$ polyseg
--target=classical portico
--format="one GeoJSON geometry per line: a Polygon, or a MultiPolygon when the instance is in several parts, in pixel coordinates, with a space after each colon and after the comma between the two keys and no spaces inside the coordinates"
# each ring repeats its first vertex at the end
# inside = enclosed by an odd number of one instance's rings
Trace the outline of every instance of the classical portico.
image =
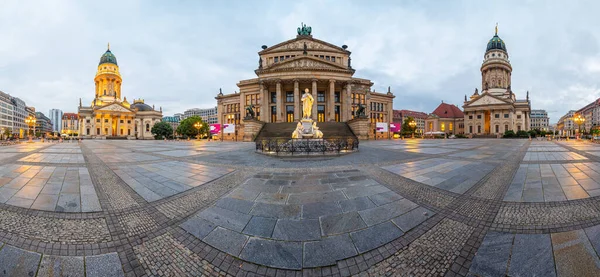
{"type": "Polygon", "coordinates": [[[255,71],[257,78],[240,81],[237,85],[240,91],[229,94],[219,93],[216,98],[218,103],[219,124],[236,124],[236,130],[243,130],[246,107],[252,105],[255,115],[253,119],[268,123],[298,122],[302,118],[301,96],[307,88],[314,99],[311,118],[316,122],[347,122],[354,118],[353,112],[361,105],[365,107],[367,117],[371,119],[370,125],[379,122],[391,122],[394,95],[390,92],[377,92],[372,90],[373,81],[353,77],[355,71],[351,64],[351,53],[346,45],[338,46],[314,38],[310,33],[299,29],[298,35],[293,39],[268,47],[264,44],[259,54],[258,67],[255,71]]]}
{"type": "Polygon", "coordinates": [[[501,135],[510,130],[516,132],[523,130],[527,132],[530,128],[530,106],[529,93],[527,92],[526,99],[517,99],[515,94],[512,90],[511,85],[512,68],[506,46],[504,42],[498,35],[498,31],[496,26],[496,33],[488,43],[481,68],[482,80],[482,90],[481,95],[477,88],[468,100],[465,94],[463,109],[464,109],[464,125],[466,134],[487,135],[501,135]]]}
{"type": "Polygon", "coordinates": [[[109,48],[101,58],[96,75],[94,79],[95,85],[95,96],[90,106],[83,106],[80,99],[78,112],[79,114],[79,135],[85,138],[107,138],[122,137],[132,139],[153,139],[151,129],[154,124],[162,120],[162,109],[157,110],[152,106],[145,104],[143,99],[134,100],[132,105],[128,102],[126,96],[121,100],[121,85],[122,81],[116,59],[109,48]]]}

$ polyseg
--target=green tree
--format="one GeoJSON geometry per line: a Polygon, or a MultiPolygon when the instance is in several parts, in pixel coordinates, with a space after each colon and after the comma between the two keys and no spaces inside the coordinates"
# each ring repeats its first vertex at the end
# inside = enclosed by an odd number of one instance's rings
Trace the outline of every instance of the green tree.
{"type": "Polygon", "coordinates": [[[199,133],[201,137],[209,135],[210,128],[208,124],[202,121],[202,118],[198,116],[192,116],[181,121],[179,126],[177,127],[176,132],[186,138],[189,137],[197,137],[199,133]],[[194,126],[197,122],[203,125],[199,129],[194,126]]]}
{"type": "Polygon", "coordinates": [[[414,119],[414,118],[409,116],[408,115],[402,124],[401,131],[402,135],[412,135],[415,131],[417,126],[415,124],[415,127],[411,127],[409,123],[415,120],[414,119]]]}
{"type": "Polygon", "coordinates": [[[158,122],[152,127],[151,132],[154,135],[155,139],[162,140],[160,139],[167,138],[171,138],[173,133],[173,129],[171,125],[165,122],[158,122]]]}
{"type": "Polygon", "coordinates": [[[10,128],[6,128],[5,130],[4,128],[3,138],[5,139],[11,136],[11,132],[10,128]]]}

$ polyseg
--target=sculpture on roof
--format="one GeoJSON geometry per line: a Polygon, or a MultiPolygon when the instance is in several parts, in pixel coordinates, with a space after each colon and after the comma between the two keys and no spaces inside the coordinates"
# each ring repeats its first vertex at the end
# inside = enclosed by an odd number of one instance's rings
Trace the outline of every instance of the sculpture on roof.
{"type": "Polygon", "coordinates": [[[297,28],[298,35],[301,35],[306,36],[311,35],[312,28],[308,26],[306,26],[306,24],[301,23],[301,27],[297,28]]]}
{"type": "Polygon", "coordinates": [[[253,119],[255,116],[254,107],[251,103],[250,105],[246,107],[246,114],[247,114],[245,118],[246,119],[253,119]]]}

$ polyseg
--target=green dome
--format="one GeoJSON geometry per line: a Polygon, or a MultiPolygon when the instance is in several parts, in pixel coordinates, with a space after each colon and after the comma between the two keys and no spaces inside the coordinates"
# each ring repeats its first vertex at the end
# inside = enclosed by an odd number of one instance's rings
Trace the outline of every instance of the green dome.
{"type": "Polygon", "coordinates": [[[99,64],[99,65],[105,63],[111,63],[117,65],[117,60],[113,53],[108,49],[101,57],[99,64]]]}
{"type": "Polygon", "coordinates": [[[492,39],[490,39],[487,45],[487,50],[485,51],[496,50],[502,50],[506,52],[507,52],[507,50],[504,42],[496,33],[492,39]]]}

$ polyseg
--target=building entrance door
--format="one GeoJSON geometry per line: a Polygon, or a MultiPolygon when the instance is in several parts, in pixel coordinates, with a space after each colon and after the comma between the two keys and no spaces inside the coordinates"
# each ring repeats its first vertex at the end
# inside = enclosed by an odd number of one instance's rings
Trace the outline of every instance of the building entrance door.
{"type": "Polygon", "coordinates": [[[484,133],[489,134],[491,133],[490,126],[491,115],[490,111],[486,111],[484,117],[485,122],[484,123],[484,133]]]}

